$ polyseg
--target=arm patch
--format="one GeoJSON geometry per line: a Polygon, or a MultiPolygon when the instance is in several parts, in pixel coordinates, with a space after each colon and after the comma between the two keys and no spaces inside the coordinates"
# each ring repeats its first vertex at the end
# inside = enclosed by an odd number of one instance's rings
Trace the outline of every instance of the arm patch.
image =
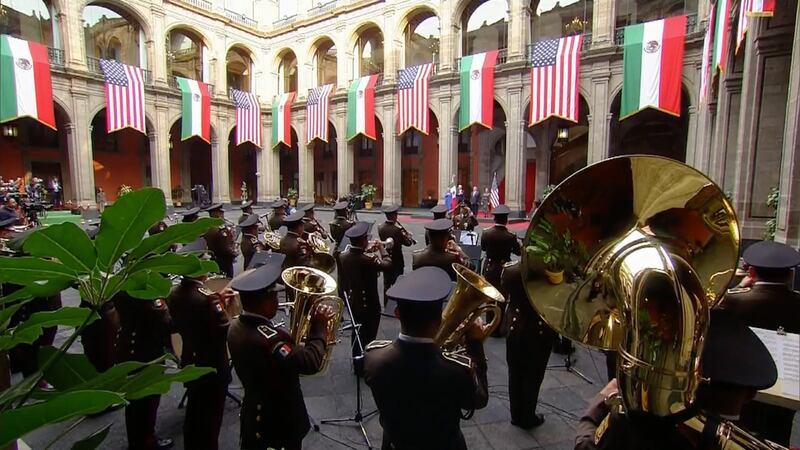
{"type": "Polygon", "coordinates": [[[277,335],[277,331],[270,327],[266,325],[261,325],[257,327],[257,329],[261,335],[262,334],[267,340],[271,339],[277,335]]]}
{"type": "Polygon", "coordinates": [[[452,352],[442,352],[442,355],[446,360],[464,367],[467,368],[472,368],[472,361],[470,357],[460,353],[452,352]]]}
{"type": "Polygon", "coordinates": [[[290,344],[282,341],[279,341],[273,348],[273,355],[280,360],[285,360],[290,356],[292,352],[292,348],[290,344]]]}

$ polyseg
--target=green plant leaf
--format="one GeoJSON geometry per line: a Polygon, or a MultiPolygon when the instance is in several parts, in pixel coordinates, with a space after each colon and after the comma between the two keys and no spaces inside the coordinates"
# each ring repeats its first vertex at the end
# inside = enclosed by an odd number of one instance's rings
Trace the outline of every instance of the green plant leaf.
{"type": "Polygon", "coordinates": [[[151,299],[164,298],[169,295],[172,285],[170,280],[157,273],[148,271],[141,271],[131,275],[122,286],[122,289],[133,297],[141,299],[151,299]]]}
{"type": "Polygon", "coordinates": [[[106,208],[102,216],[100,230],[95,238],[95,246],[97,250],[98,262],[101,266],[107,269],[113,266],[123,253],[139,245],[146,231],[154,224],[163,219],[166,211],[164,193],[158,188],[143,188],[119,198],[113,205],[106,208]]]}
{"type": "MultiPolygon", "coordinates": [[[[44,374],[44,379],[59,391],[65,391],[88,382],[98,376],[98,372],[83,353],[62,353],[48,369],[44,374]]],[[[60,351],[56,348],[51,346],[40,347],[37,356],[40,368],[46,361],[60,351]]]]}
{"type": "Polygon", "coordinates": [[[13,316],[19,308],[23,306],[25,302],[22,302],[0,309],[0,332],[6,330],[13,316]]]}
{"type": "Polygon", "coordinates": [[[126,399],[131,400],[140,399],[152,395],[161,395],[168,392],[172,383],[183,383],[194,380],[210,373],[214,373],[215,369],[207,367],[198,367],[190,365],[176,372],[169,373],[165,373],[166,366],[154,365],[148,367],[143,371],[136,375],[124,388],[126,399]]]}
{"type": "Polygon", "coordinates": [[[214,261],[210,260],[201,260],[201,267],[199,271],[187,276],[195,278],[209,273],[219,273],[219,268],[218,264],[214,261]]]}
{"type": "Polygon", "coordinates": [[[97,259],[94,246],[84,230],[69,221],[61,224],[53,225],[39,230],[33,233],[25,239],[24,248],[25,252],[35,257],[50,257],[56,259],[69,268],[77,272],[90,272],[94,267],[97,259]]]}
{"type": "Polygon", "coordinates": [[[0,336],[0,351],[12,348],[19,344],[29,344],[36,340],[42,333],[43,329],[56,326],[77,327],[83,324],[89,319],[89,324],[98,318],[97,314],[88,308],[70,307],[64,307],[54,311],[44,311],[33,313],[29,318],[12,329],[11,332],[0,336]]]}
{"type": "Polygon", "coordinates": [[[46,260],[35,257],[0,257],[0,281],[18,285],[28,286],[34,284],[43,284],[49,281],[64,282],[73,282],[77,281],[77,275],[75,271],[58,262],[46,260]]]}
{"type": "Polygon", "coordinates": [[[46,401],[21,407],[16,409],[10,409],[0,413],[0,423],[5,424],[0,429],[0,446],[4,446],[18,439],[35,430],[48,425],[61,422],[72,418],[100,412],[112,406],[126,403],[122,396],[116,393],[104,391],[75,391],[61,394],[46,401]]]}
{"type": "Polygon", "coordinates": [[[160,255],[153,256],[140,261],[132,266],[128,271],[132,274],[139,271],[145,270],[153,272],[183,275],[193,274],[202,269],[201,261],[197,256],[190,254],[165,253],[160,255]]]}
{"type": "Polygon", "coordinates": [[[138,259],[152,253],[161,253],[165,251],[173,244],[179,243],[184,244],[193,242],[211,228],[220,226],[224,223],[222,219],[210,218],[202,218],[190,223],[183,223],[170,226],[163,232],[146,238],[129,253],[131,259],[138,259]]]}
{"type": "Polygon", "coordinates": [[[74,443],[71,449],[74,450],[93,450],[99,447],[106,438],[109,433],[112,423],[110,423],[97,430],[90,435],[74,443]]]}
{"type": "Polygon", "coordinates": [[[21,300],[29,300],[35,297],[33,295],[27,287],[23,287],[18,289],[13,292],[6,295],[0,298],[0,305],[4,305],[13,303],[17,302],[21,300]]]}

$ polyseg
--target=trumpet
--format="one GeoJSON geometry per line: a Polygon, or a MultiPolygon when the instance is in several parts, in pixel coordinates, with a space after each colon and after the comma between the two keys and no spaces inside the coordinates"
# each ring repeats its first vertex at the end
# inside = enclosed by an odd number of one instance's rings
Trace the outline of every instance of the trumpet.
{"type": "Polygon", "coordinates": [[[400,229],[404,239],[407,241],[411,242],[412,245],[416,245],[417,241],[414,239],[413,235],[414,234],[409,231],[401,224],[397,221],[394,222],[394,223],[396,227],[400,229]]]}
{"type": "Polygon", "coordinates": [[[459,257],[460,264],[466,266],[470,266],[470,258],[456,242],[455,240],[448,240],[446,245],[445,252],[453,254],[459,257]]]}
{"type": "Polygon", "coordinates": [[[374,240],[370,241],[364,251],[366,253],[372,253],[379,252],[381,248],[385,249],[387,251],[391,250],[394,246],[394,240],[390,237],[383,241],[379,240],[374,240]]]}

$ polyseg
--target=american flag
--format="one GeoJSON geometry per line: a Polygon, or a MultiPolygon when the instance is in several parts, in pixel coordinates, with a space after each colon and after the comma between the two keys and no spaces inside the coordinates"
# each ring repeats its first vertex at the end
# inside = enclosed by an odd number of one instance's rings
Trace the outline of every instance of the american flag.
{"type": "Polygon", "coordinates": [[[329,98],[333,88],[333,84],[327,84],[310,90],[307,102],[307,110],[306,114],[307,120],[307,142],[310,143],[317,138],[327,143],[329,138],[328,133],[329,102],[329,98]]]}
{"type": "Polygon", "coordinates": [[[129,127],[145,133],[144,82],[143,72],[140,68],[123,64],[113,60],[100,59],[100,66],[105,78],[107,104],[106,113],[107,132],[111,132],[129,127]]]}
{"type": "Polygon", "coordinates": [[[490,207],[493,209],[500,205],[499,193],[499,189],[496,172],[493,175],[492,183],[490,191],[490,200],[489,198],[490,207]]]}
{"type": "Polygon", "coordinates": [[[429,63],[421,65],[407,67],[400,72],[397,85],[398,109],[397,122],[398,134],[401,134],[410,128],[415,128],[424,134],[428,134],[430,126],[428,104],[429,95],[428,90],[428,82],[433,70],[433,64],[429,63]]]}
{"type": "Polygon", "coordinates": [[[237,146],[249,141],[259,148],[261,147],[262,132],[261,117],[261,111],[257,96],[255,94],[230,88],[230,96],[234,103],[236,110],[236,140],[235,142],[237,146]]]}
{"type": "Polygon", "coordinates": [[[575,35],[561,38],[539,41],[533,44],[531,78],[531,95],[529,127],[552,116],[563,118],[578,123],[578,87],[581,50],[583,39],[583,35],[575,35]]]}

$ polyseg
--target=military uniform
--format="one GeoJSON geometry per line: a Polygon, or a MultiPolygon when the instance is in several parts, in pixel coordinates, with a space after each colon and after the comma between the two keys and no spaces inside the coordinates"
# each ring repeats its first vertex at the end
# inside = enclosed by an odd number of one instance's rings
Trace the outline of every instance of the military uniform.
{"type": "MultiPolygon", "coordinates": [[[[115,307],[114,300],[112,299],[103,304],[99,312],[99,319],[86,326],[81,334],[81,342],[86,356],[98,372],[104,372],[115,364],[115,340],[120,328],[120,321],[118,313],[115,307]]],[[[88,302],[81,301],[80,307],[91,308],[88,302]]]]}
{"type": "Polygon", "coordinates": [[[245,312],[232,321],[228,336],[228,343],[236,372],[244,388],[244,397],[241,412],[240,444],[243,450],[258,450],[269,448],[301,449],[300,443],[309,430],[310,426],[299,380],[299,374],[314,374],[319,370],[325,351],[325,341],[324,326],[312,326],[305,345],[295,347],[290,336],[284,329],[275,327],[270,320],[262,316],[245,312]]]}
{"type": "Polygon", "coordinates": [[[254,201],[247,201],[242,203],[240,207],[242,213],[237,222],[237,224],[241,224],[244,220],[246,220],[248,216],[252,215],[254,213],[252,208],[253,202],[254,201]]]}
{"type": "Polygon", "coordinates": [[[781,326],[786,332],[795,333],[800,333],[800,292],[791,290],[785,283],[769,283],[756,281],[752,287],[729,289],[719,307],[732,312],[746,322],[748,326],[776,330],[781,326]]]}
{"type": "Polygon", "coordinates": [[[290,231],[281,239],[280,246],[280,253],[283,253],[286,257],[283,263],[284,268],[308,265],[310,258],[309,248],[305,245],[301,245],[299,235],[290,231]]]}
{"type": "MultiPolygon", "coordinates": [[[[121,327],[118,333],[116,343],[116,363],[129,361],[150,362],[165,354],[171,331],[171,318],[165,302],[161,299],[147,300],[133,298],[126,293],[122,292],[115,296],[115,304],[120,320],[121,327]]],[[[147,450],[159,448],[159,441],[154,434],[158,407],[160,402],[160,395],[152,395],[141,399],[133,400],[125,407],[126,428],[129,450],[147,450]]]]}
{"type": "Polygon", "coordinates": [[[500,280],[504,265],[511,261],[511,254],[520,255],[520,244],[515,234],[511,232],[503,225],[496,224],[493,226],[483,231],[481,237],[481,248],[486,254],[486,260],[483,271],[483,276],[496,288],[500,288],[500,280]]]}
{"type": "MultiPolygon", "coordinates": [[[[32,344],[20,344],[8,351],[12,372],[21,372],[25,378],[35,373],[38,368],[38,350],[43,346],[49,346],[53,345],[57,331],[57,327],[43,328],[41,335],[32,344]]],[[[12,317],[9,323],[9,329],[27,320],[36,312],[53,311],[60,309],[62,305],[60,293],[53,296],[41,298],[36,298],[20,307],[12,317]]],[[[19,289],[21,286],[5,284],[2,288],[2,295],[6,296],[19,289]]]]}
{"type": "Polygon", "coordinates": [[[276,231],[283,225],[283,219],[287,216],[283,211],[279,212],[275,211],[270,217],[268,221],[268,224],[271,230],[276,231]]]}
{"type": "Polygon", "coordinates": [[[183,343],[181,358],[181,366],[192,365],[215,368],[216,372],[204,376],[196,380],[186,383],[187,393],[186,415],[184,425],[185,449],[217,449],[219,432],[222,420],[225,396],[230,378],[230,370],[226,342],[228,319],[224,308],[220,301],[213,297],[214,293],[204,288],[200,280],[185,278],[172,291],[167,301],[169,309],[175,328],[181,336],[183,343]]]}
{"type": "Polygon", "coordinates": [[[232,233],[227,226],[223,225],[217,228],[213,228],[205,233],[204,238],[206,239],[209,250],[213,253],[212,258],[219,265],[220,271],[230,278],[233,278],[233,266],[236,255],[232,233]]]}
{"type": "Polygon", "coordinates": [[[242,234],[241,249],[241,253],[243,257],[243,267],[248,267],[252,258],[255,253],[261,251],[265,251],[264,244],[259,241],[257,236],[247,233],[242,234]]]}
{"type": "Polygon", "coordinates": [[[525,291],[520,272],[520,262],[506,264],[502,273],[501,290],[509,302],[507,311],[509,327],[507,336],[506,353],[508,372],[511,419],[512,423],[520,427],[527,429],[540,424],[542,419],[535,414],[539,392],[545,373],[553,343],[557,335],[543,320],[532,307],[525,291]]]}
{"type": "MultiPolygon", "coordinates": [[[[341,252],[340,247],[345,236],[345,232],[356,223],[348,220],[344,215],[348,206],[347,202],[342,201],[335,204],[333,208],[335,213],[335,217],[329,225],[330,233],[335,243],[332,253],[336,262],[337,276],[343,273],[339,257],[341,252]]],[[[340,282],[338,286],[339,296],[341,297],[343,293],[340,282]]]]}
{"type": "Polygon", "coordinates": [[[158,234],[166,230],[167,226],[165,222],[163,221],[159,221],[151,227],[149,228],[148,233],[151,236],[158,234]]]}
{"type": "MultiPolygon", "coordinates": [[[[448,213],[448,209],[443,205],[437,205],[430,210],[433,216],[433,220],[436,220],[446,218],[448,213]]],[[[430,243],[430,238],[426,229],[425,236],[425,244],[427,247],[430,243]]]]}
{"type": "MultiPolygon", "coordinates": [[[[364,248],[352,246],[346,251],[341,253],[339,258],[344,269],[338,278],[343,292],[347,293],[354,321],[360,325],[359,334],[363,346],[365,346],[376,338],[380,321],[381,305],[377,283],[379,274],[391,270],[392,266],[391,258],[386,254],[377,257],[364,254],[364,248]]],[[[365,234],[368,226],[365,222],[359,222],[348,230],[347,234],[351,239],[361,237],[365,234]]],[[[353,356],[358,356],[359,349],[353,346],[353,356]]]]}
{"type": "MultiPolygon", "coordinates": [[[[392,269],[384,273],[384,293],[394,284],[398,277],[403,274],[405,265],[403,253],[403,247],[408,247],[412,245],[412,241],[403,233],[403,229],[393,220],[387,220],[378,227],[378,234],[381,241],[385,241],[390,238],[394,241],[393,247],[389,251],[392,262],[392,269]]],[[[384,211],[396,212],[396,206],[384,211]]]]}

